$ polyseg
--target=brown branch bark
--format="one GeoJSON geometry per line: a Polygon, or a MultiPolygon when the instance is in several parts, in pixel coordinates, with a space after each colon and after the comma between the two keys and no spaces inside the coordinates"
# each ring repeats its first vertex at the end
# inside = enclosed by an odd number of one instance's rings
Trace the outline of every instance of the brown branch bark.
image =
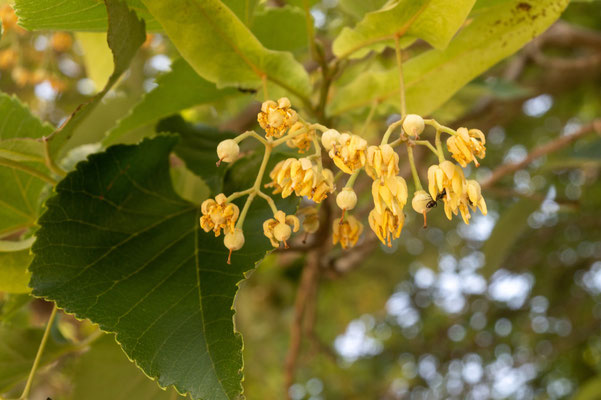
{"type": "Polygon", "coordinates": [[[557,151],[565,147],[577,139],[592,132],[596,132],[597,134],[601,134],[601,119],[597,119],[584,125],[576,131],[570,134],[558,138],[534,149],[522,161],[515,163],[509,163],[503,164],[496,168],[488,179],[480,185],[484,189],[485,189],[490,187],[506,175],[521,169],[525,167],[541,156],[557,151]]]}

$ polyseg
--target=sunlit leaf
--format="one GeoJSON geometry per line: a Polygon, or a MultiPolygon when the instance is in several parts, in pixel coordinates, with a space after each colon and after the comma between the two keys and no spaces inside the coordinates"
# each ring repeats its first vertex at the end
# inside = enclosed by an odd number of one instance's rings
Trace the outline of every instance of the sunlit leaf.
{"type": "MultiPolygon", "coordinates": [[[[446,49],[428,51],[411,59],[404,63],[404,73],[408,112],[424,115],[432,112],[466,84],[501,60],[515,52],[550,26],[559,16],[567,4],[568,0],[542,0],[531,4],[529,8],[521,6],[523,2],[519,0],[510,0],[489,8],[475,19],[454,38],[446,49]]],[[[386,71],[365,73],[360,77],[337,91],[329,107],[330,113],[336,115],[353,109],[371,105],[375,100],[398,105],[399,76],[396,67],[386,71]]]]}
{"type": "Polygon", "coordinates": [[[459,0],[450,2],[445,0],[400,0],[395,3],[387,5],[382,9],[368,13],[353,29],[345,27],[333,43],[333,53],[342,58],[350,56],[354,57],[361,57],[374,48],[382,50],[386,45],[390,45],[395,36],[402,37],[402,44],[407,45],[417,38],[422,38],[436,48],[445,48],[464,20],[476,0],[459,0]]]}
{"type": "Polygon", "coordinates": [[[133,57],[146,38],[144,22],[138,19],[135,13],[129,9],[125,3],[118,0],[106,0],[106,6],[109,17],[109,25],[107,37],[108,44],[113,54],[114,69],[104,89],[91,100],[78,108],[61,128],[54,132],[50,145],[51,153],[56,155],[73,135],[75,130],[95,108],[128,67],[133,57]]]}
{"type": "Polygon", "coordinates": [[[181,54],[200,76],[222,87],[230,86],[254,89],[260,87],[264,78],[286,89],[292,94],[299,96],[306,96],[310,88],[308,75],[302,65],[289,53],[275,51],[266,49],[243,23],[220,0],[142,0],[164,29],[181,54]]]}
{"type": "MultiPolygon", "coordinates": [[[[103,1],[93,0],[15,0],[15,7],[21,25],[28,30],[60,30],[75,31],[102,32],[107,30],[107,11],[103,1]]],[[[144,19],[149,30],[155,31],[160,29],[160,25],[155,21],[142,4],[140,0],[126,0],[128,6],[144,19]]]]}
{"type": "Polygon", "coordinates": [[[105,145],[115,144],[121,136],[130,131],[145,125],[151,124],[163,118],[193,106],[212,102],[227,96],[239,93],[233,88],[217,89],[215,85],[200,77],[184,59],[178,59],[173,63],[171,71],[157,77],[157,87],[143,97],[141,101],[135,105],[129,114],[118,122],[117,126],[109,132],[104,142],[105,145]]]}

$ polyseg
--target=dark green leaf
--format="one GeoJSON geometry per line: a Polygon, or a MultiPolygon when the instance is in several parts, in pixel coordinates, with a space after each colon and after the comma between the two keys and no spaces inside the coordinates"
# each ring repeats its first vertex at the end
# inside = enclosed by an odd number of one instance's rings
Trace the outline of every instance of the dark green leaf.
{"type": "MultiPolygon", "coordinates": [[[[175,385],[182,394],[188,392],[196,399],[232,399],[240,397],[242,373],[241,338],[233,329],[232,305],[238,284],[271,247],[267,239],[260,233],[262,222],[272,215],[265,202],[255,200],[243,227],[247,233],[245,246],[233,255],[231,266],[226,264],[227,252],[220,237],[205,233],[199,227],[200,209],[179,198],[173,191],[169,176],[169,155],[176,143],[175,137],[160,136],[135,146],[122,145],[110,147],[106,152],[90,156],[89,161],[81,163],[56,188],[56,195],[47,201],[47,210],[40,219],[40,228],[33,250],[35,257],[30,267],[34,294],[55,300],[59,306],[81,318],[89,318],[104,330],[117,333],[117,339],[127,354],[150,376],[157,379],[161,386],[175,385]]],[[[289,201],[280,206],[289,213],[295,203],[289,201]]]]}
{"type": "Polygon", "coordinates": [[[227,164],[224,164],[219,167],[215,166],[218,159],[216,152],[216,148],[220,141],[227,139],[231,139],[237,135],[231,132],[222,132],[213,127],[202,125],[194,125],[185,121],[181,116],[177,115],[163,120],[157,125],[156,130],[158,132],[178,133],[182,140],[175,146],[175,152],[186,164],[187,168],[202,178],[207,184],[215,196],[223,190],[223,178],[227,169],[227,164]]]}
{"type": "Polygon", "coordinates": [[[143,98],[131,111],[127,116],[119,121],[116,127],[109,132],[103,144],[108,145],[115,144],[121,136],[132,130],[155,122],[160,119],[196,105],[212,102],[226,96],[238,93],[234,88],[217,89],[215,85],[200,77],[184,59],[177,59],[172,66],[172,70],[157,78],[157,87],[147,94],[143,98]]]}

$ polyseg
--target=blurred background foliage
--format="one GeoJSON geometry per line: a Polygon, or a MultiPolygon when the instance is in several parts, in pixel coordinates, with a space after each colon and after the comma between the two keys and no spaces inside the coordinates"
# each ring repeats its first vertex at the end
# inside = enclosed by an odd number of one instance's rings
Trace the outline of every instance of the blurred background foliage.
{"type": "MultiPolygon", "coordinates": [[[[440,207],[429,214],[429,228],[421,229],[420,217],[409,211],[402,236],[390,250],[362,239],[356,258],[341,256],[338,248],[325,255],[319,287],[309,305],[309,326],[304,328],[297,374],[288,394],[293,399],[534,399],[601,400],[601,138],[593,133],[506,176],[485,191],[490,214],[475,216],[469,226],[459,221],[446,221],[440,207]]],[[[601,2],[574,1],[550,30],[466,86],[432,115],[450,126],[478,127],[488,135],[487,159],[472,175],[485,182],[497,165],[522,161],[533,148],[574,132],[601,114],[601,2]]],[[[102,33],[30,32],[17,26],[11,7],[4,0],[1,10],[4,30],[0,44],[0,89],[17,96],[41,119],[57,127],[80,104],[87,101],[104,86],[112,70],[111,56],[102,33]]],[[[244,334],[245,392],[248,399],[284,398],[284,368],[305,254],[293,251],[272,253],[242,284],[236,302],[236,328],[244,334]]],[[[51,392],[53,399],[154,399],[175,397],[159,390],[133,366],[109,336],[98,337],[91,347],[73,342],[96,329],[65,314],[57,320],[33,399],[51,392]]],[[[126,74],[80,127],[70,155],[74,161],[91,151],[142,96],[154,90],[179,56],[165,36],[151,32],[126,74]]],[[[12,372],[24,380],[41,334],[41,323],[49,311],[48,304],[24,294],[0,293],[0,363],[13,365],[12,372]]],[[[268,48],[293,51],[310,72],[318,67],[307,56],[306,28],[301,0],[259,2],[250,27],[268,48]],[[273,18],[281,23],[266,27],[273,18]]],[[[184,119],[236,132],[256,125],[254,93],[233,90],[222,98],[205,103],[200,99],[181,99],[184,119]]],[[[311,2],[316,34],[328,53],[333,39],[343,27],[356,24],[365,13],[381,7],[385,1],[325,0],[311,2]]],[[[359,132],[373,141],[385,130],[387,120],[395,117],[384,103],[340,115],[332,126],[359,132]]],[[[387,49],[382,56],[349,62],[336,84],[351,82],[363,74],[394,66],[394,53],[387,49]]],[[[121,135],[119,142],[132,142],[154,134],[157,119],[134,121],[135,129],[121,135]]],[[[177,189],[190,191],[191,175],[174,159],[173,174],[177,189]]],[[[15,376],[0,375],[0,392],[18,393],[15,376]]],[[[419,40],[406,51],[407,58],[424,51],[427,45],[419,40]]],[[[207,189],[198,182],[186,198],[206,197],[207,189]]],[[[431,160],[425,152],[418,155],[424,173],[431,160]]],[[[179,93],[156,95],[159,102],[179,93]]]]}

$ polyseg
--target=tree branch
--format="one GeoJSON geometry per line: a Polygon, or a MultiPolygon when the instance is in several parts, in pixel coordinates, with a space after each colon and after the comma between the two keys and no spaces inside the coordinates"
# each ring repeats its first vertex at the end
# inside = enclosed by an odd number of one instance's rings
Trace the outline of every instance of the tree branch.
{"type": "Polygon", "coordinates": [[[522,161],[515,163],[509,163],[503,164],[496,168],[488,179],[480,185],[484,189],[490,187],[504,176],[521,169],[532,163],[536,159],[547,154],[557,151],[565,147],[577,139],[589,133],[594,132],[601,135],[601,119],[596,119],[589,123],[582,126],[576,131],[572,133],[558,138],[541,146],[537,147],[528,154],[522,161]]]}

